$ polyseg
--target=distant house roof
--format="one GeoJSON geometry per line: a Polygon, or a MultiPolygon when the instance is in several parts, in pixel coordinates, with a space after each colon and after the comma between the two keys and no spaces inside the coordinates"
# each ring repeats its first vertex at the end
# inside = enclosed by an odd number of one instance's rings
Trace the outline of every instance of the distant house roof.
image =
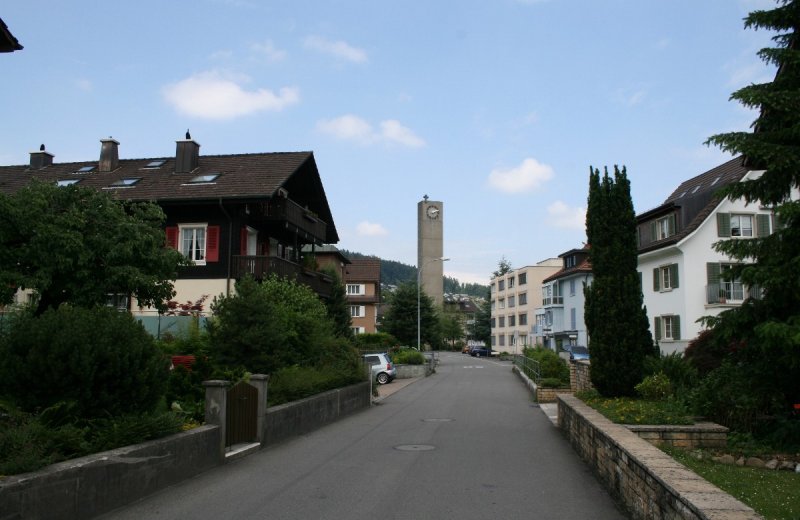
{"type": "Polygon", "coordinates": [[[0,52],[11,52],[23,49],[23,46],[19,44],[18,40],[13,36],[5,23],[0,18],[0,52]]]}
{"type": "Polygon", "coordinates": [[[376,258],[360,258],[351,260],[351,264],[346,267],[345,280],[350,282],[359,281],[380,282],[380,259],[376,258]]]}
{"type": "Polygon", "coordinates": [[[722,199],[718,195],[719,189],[734,182],[739,182],[749,170],[743,164],[742,156],[738,156],[706,172],[681,183],[666,199],[662,205],[647,211],[637,216],[638,224],[669,214],[677,213],[681,224],[675,234],[664,239],[647,244],[639,249],[640,253],[657,249],[677,243],[698,228],[709,216],[722,199]]]}
{"type": "Polygon", "coordinates": [[[592,267],[588,257],[589,248],[587,247],[572,249],[558,256],[563,259],[568,256],[577,254],[580,260],[576,265],[569,267],[564,267],[555,273],[543,279],[541,283],[545,283],[570,276],[576,274],[592,274],[592,267]]]}
{"type": "Polygon", "coordinates": [[[15,193],[35,179],[48,183],[77,182],[81,185],[105,191],[118,200],[139,201],[152,201],[161,203],[210,202],[222,200],[248,202],[277,196],[281,189],[289,193],[290,198],[299,205],[311,208],[328,226],[327,242],[335,243],[339,240],[328,203],[312,152],[283,152],[228,155],[199,155],[198,165],[188,173],[176,173],[176,157],[136,159],[121,159],[111,172],[98,171],[98,161],[91,161],[49,164],[41,168],[33,168],[28,165],[0,167],[0,192],[15,193]]]}

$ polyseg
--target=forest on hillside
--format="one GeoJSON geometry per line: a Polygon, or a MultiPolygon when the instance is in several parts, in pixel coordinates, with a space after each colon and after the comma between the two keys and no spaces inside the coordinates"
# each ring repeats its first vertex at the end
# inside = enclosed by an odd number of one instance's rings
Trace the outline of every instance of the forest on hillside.
{"type": "MultiPolygon", "coordinates": [[[[381,281],[383,285],[395,286],[404,282],[416,282],[417,276],[417,270],[415,266],[402,263],[397,261],[380,258],[381,264],[381,281]]],[[[472,283],[461,283],[458,279],[446,276],[444,276],[443,285],[445,293],[462,294],[484,298],[486,298],[489,290],[488,285],[472,283]]],[[[366,258],[377,258],[373,255],[367,255],[342,249],[339,251],[345,256],[351,259],[366,258]]]]}

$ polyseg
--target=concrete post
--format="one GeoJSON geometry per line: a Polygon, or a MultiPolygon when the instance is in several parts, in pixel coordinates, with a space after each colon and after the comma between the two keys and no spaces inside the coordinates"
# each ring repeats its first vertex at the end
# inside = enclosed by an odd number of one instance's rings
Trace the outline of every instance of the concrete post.
{"type": "Polygon", "coordinates": [[[257,432],[257,441],[262,444],[266,436],[264,429],[265,427],[265,419],[267,408],[267,400],[269,375],[259,374],[255,374],[250,376],[250,384],[258,390],[257,432]]]}
{"type": "Polygon", "coordinates": [[[227,406],[226,392],[230,381],[220,380],[211,380],[202,382],[206,389],[205,398],[205,420],[206,424],[218,425],[220,429],[220,456],[224,458],[226,445],[226,432],[227,406]]]}

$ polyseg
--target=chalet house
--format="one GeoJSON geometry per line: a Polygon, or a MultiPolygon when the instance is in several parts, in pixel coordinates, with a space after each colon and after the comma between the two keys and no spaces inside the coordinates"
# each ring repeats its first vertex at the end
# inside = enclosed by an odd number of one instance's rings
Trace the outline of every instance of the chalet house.
{"type": "Polygon", "coordinates": [[[589,260],[589,249],[585,246],[579,249],[573,249],[558,256],[562,261],[562,268],[542,281],[542,306],[535,309],[536,321],[533,331],[542,345],[558,352],[566,345],[589,345],[584,318],[585,299],[584,294],[584,286],[590,284],[592,279],[592,269],[589,260]]]}
{"type": "MultiPolygon", "coordinates": [[[[80,185],[103,191],[118,200],[157,202],[166,214],[165,232],[167,245],[180,250],[193,264],[181,269],[175,286],[177,302],[185,302],[232,292],[235,281],[246,275],[261,279],[273,273],[296,280],[311,287],[323,298],[331,292],[332,278],[316,271],[316,265],[304,264],[301,252],[304,246],[312,248],[338,242],[339,238],[312,152],[266,153],[207,156],[200,156],[200,146],[187,132],[186,139],[177,141],[175,156],[140,159],[119,159],[119,142],[113,139],[102,139],[99,160],[55,164],[52,154],[43,147],[30,153],[30,164],[0,167],[0,192],[14,193],[35,179],[61,186],[80,185]]],[[[135,301],[128,301],[129,308],[138,315],[155,315],[155,310],[138,308],[135,301]]]]}
{"type": "Polygon", "coordinates": [[[361,258],[352,260],[346,267],[344,279],[354,334],[377,332],[378,311],[380,306],[381,288],[380,259],[376,258],[361,258]]]}
{"type": "Polygon", "coordinates": [[[735,264],[733,260],[714,250],[713,243],[729,239],[746,240],[770,234],[776,226],[772,209],[756,203],[747,204],[742,200],[721,199],[717,194],[720,188],[729,184],[759,177],[763,172],[750,170],[743,165],[740,156],[682,183],[660,206],[637,216],[639,248],[638,267],[642,280],[643,295],[655,341],[665,353],[682,351],[704,328],[697,320],[704,316],[716,315],[729,308],[740,305],[748,297],[760,297],[760,288],[744,286],[740,280],[728,278],[724,274],[735,264]]]}

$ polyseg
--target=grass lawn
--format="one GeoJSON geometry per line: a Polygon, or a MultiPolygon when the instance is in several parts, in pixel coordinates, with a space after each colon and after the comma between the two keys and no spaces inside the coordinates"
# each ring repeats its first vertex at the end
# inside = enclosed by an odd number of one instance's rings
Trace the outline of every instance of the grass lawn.
{"type": "Polygon", "coordinates": [[[800,474],[794,472],[770,470],[722,464],[707,459],[699,460],[686,451],[675,448],[663,447],[664,451],[697,474],[754,509],[768,519],[800,519],[800,474]]]}

